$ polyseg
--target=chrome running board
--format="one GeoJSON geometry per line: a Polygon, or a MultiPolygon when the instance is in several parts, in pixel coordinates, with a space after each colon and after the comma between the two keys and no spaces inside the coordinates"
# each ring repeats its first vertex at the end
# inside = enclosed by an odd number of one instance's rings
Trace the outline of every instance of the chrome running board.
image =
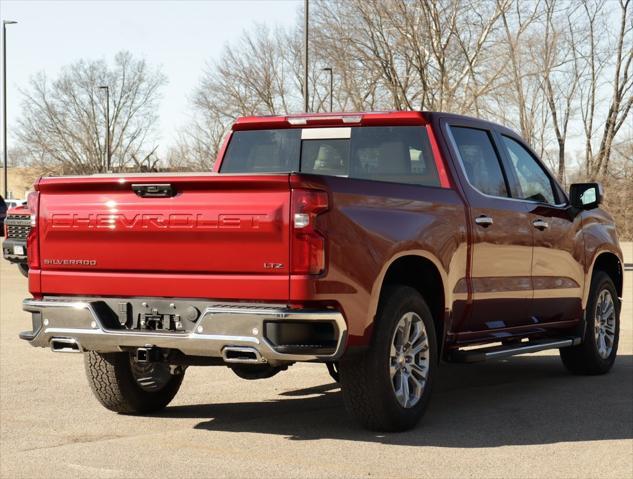
{"type": "Polygon", "coordinates": [[[574,337],[570,338],[551,340],[541,340],[518,343],[514,344],[480,348],[467,350],[461,349],[450,352],[448,357],[449,361],[454,362],[469,363],[483,361],[491,359],[499,359],[517,355],[537,352],[547,350],[575,346],[581,343],[581,337],[574,337]]]}

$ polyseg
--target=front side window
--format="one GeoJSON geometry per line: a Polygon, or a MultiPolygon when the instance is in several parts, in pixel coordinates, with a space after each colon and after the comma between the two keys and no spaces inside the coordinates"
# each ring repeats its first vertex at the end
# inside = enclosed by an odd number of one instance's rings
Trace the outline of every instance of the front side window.
{"type": "Polygon", "coordinates": [[[556,204],[555,196],[551,179],[528,151],[520,144],[515,140],[509,137],[502,136],[503,140],[516,175],[521,189],[517,196],[521,199],[551,204],[556,204]]]}
{"type": "Polygon", "coordinates": [[[347,135],[341,135],[342,129],[326,128],[317,135],[302,135],[302,129],[239,131],[234,132],[221,165],[221,173],[249,173],[302,172],[306,173],[432,186],[440,186],[439,176],[425,126],[359,127],[348,128],[347,135]],[[332,130],[332,138],[328,137],[328,130],[332,130]]]}
{"type": "Polygon", "coordinates": [[[452,126],[451,132],[457,146],[466,174],[471,185],[481,192],[490,196],[508,197],[508,192],[498,156],[493,146],[490,135],[487,131],[471,128],[452,126]]]}

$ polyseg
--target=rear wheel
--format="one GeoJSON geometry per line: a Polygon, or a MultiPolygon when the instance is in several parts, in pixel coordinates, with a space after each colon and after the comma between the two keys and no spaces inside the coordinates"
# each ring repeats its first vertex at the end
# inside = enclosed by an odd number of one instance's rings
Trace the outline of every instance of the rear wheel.
{"type": "Polygon", "coordinates": [[[137,363],[129,353],[99,353],[91,351],[84,355],[86,373],[91,388],[95,396],[104,407],[115,412],[126,414],[145,414],[158,411],[167,406],[177,393],[184,377],[184,370],[179,367],[174,368],[163,362],[137,363]]]}
{"type": "Polygon", "coordinates": [[[422,296],[415,289],[405,286],[395,286],[386,292],[376,319],[374,335],[370,349],[361,355],[343,358],[340,363],[340,378],[345,404],[349,412],[364,426],[372,430],[387,431],[402,431],[414,427],[422,416],[429,402],[433,377],[437,361],[437,345],[432,315],[422,296]]]}
{"type": "Polygon", "coordinates": [[[620,327],[619,320],[620,304],[616,289],[612,280],[606,273],[599,271],[593,275],[585,316],[586,323],[583,340],[580,345],[561,349],[560,354],[563,363],[570,372],[577,374],[604,374],[610,370],[616,358],[619,339],[619,331],[620,327]]]}

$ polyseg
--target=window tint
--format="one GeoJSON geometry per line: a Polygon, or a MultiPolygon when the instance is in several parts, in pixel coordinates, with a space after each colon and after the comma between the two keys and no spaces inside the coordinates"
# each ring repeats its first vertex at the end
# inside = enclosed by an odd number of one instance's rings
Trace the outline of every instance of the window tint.
{"type": "Polygon", "coordinates": [[[551,180],[549,176],[526,149],[516,141],[509,137],[503,136],[503,141],[506,147],[513,167],[520,185],[521,191],[516,196],[523,199],[552,204],[556,202],[551,180]]]}
{"type": "Polygon", "coordinates": [[[226,173],[300,172],[414,184],[429,186],[441,186],[426,129],[422,126],[400,126],[395,127],[351,127],[351,138],[337,138],[301,139],[302,129],[242,131],[234,131],[221,166],[221,172],[226,173]]]}
{"type": "Polygon", "coordinates": [[[451,127],[451,131],[456,143],[467,176],[470,183],[481,192],[493,196],[509,196],[497,154],[493,146],[489,133],[483,130],[460,127],[451,127]]]}
{"type": "Polygon", "coordinates": [[[348,175],[349,143],[349,139],[320,139],[318,140],[303,140],[301,150],[301,172],[326,175],[348,175]]]}
{"type": "Polygon", "coordinates": [[[417,126],[410,127],[365,127],[352,129],[352,143],[351,176],[357,178],[361,178],[404,183],[410,183],[431,186],[440,186],[439,178],[427,133],[423,127],[417,126]]]}
{"type": "Polygon", "coordinates": [[[284,172],[299,171],[300,130],[286,129],[284,130],[259,130],[234,132],[231,139],[221,166],[221,173],[247,173],[284,172]]]}

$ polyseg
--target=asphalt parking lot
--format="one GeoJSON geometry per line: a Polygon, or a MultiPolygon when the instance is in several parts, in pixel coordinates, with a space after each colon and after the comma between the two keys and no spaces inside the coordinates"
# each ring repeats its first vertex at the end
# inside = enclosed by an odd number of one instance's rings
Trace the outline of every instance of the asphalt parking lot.
{"type": "Polygon", "coordinates": [[[176,400],[163,413],[150,417],[119,416],[102,408],[93,397],[86,382],[81,355],[57,354],[33,348],[17,339],[18,332],[28,328],[31,320],[21,310],[21,299],[28,295],[26,281],[14,266],[0,260],[0,477],[89,477],[93,478],[170,477],[461,477],[514,478],[543,477],[633,477],[633,271],[625,273],[625,289],[619,357],[610,375],[595,377],[575,377],[566,373],[556,353],[551,352],[474,365],[444,365],[429,409],[419,428],[406,433],[381,435],[360,430],[345,414],[339,389],[321,365],[297,365],[270,380],[242,381],[226,368],[190,368],[176,400]]]}

